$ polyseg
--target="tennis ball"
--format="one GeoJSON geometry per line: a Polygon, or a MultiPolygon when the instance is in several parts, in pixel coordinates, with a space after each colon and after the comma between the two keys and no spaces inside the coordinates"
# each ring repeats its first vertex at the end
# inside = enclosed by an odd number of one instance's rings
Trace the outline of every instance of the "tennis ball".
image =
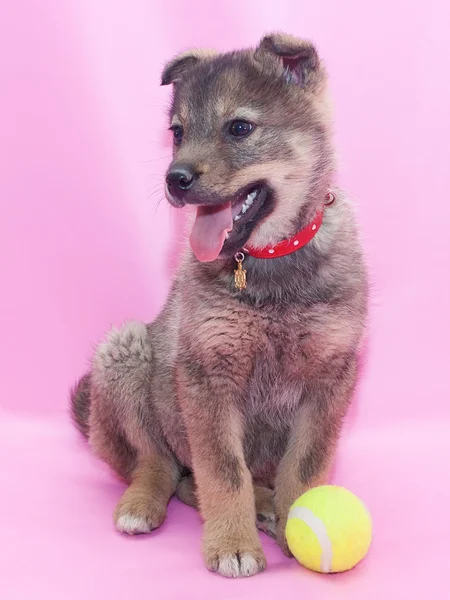
{"type": "Polygon", "coordinates": [[[372,539],[372,525],[371,516],[359,498],[343,487],[327,485],[312,488],[295,501],[289,512],[286,528],[286,538],[288,546],[293,555],[303,566],[318,572],[329,573],[346,571],[357,565],[367,553],[372,539]]]}

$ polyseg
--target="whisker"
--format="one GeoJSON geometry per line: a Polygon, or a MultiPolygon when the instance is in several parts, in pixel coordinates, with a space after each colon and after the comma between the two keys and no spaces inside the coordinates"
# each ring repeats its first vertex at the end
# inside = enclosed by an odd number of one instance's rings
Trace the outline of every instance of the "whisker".
{"type": "Polygon", "coordinates": [[[147,189],[147,191],[148,193],[156,191],[157,191],[159,187],[161,192],[162,191],[164,190],[164,184],[161,182],[159,182],[155,184],[147,189]]]}
{"type": "Polygon", "coordinates": [[[157,211],[161,205],[161,204],[165,198],[163,195],[158,201],[154,207],[153,212],[154,216],[155,215],[157,211]]]}
{"type": "Polygon", "coordinates": [[[171,158],[171,156],[169,155],[167,156],[161,157],[145,160],[138,161],[141,163],[147,163],[156,161],[161,160],[166,160],[171,158]]]}

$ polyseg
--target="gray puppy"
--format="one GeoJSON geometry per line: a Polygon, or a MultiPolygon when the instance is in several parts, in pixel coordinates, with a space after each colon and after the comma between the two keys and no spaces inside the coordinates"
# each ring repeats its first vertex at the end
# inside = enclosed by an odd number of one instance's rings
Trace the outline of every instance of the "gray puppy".
{"type": "Polygon", "coordinates": [[[326,73],[312,43],[276,33],[263,38],[258,48],[224,54],[193,50],[176,57],[164,68],[162,84],[174,84],[170,123],[174,139],[174,157],[166,176],[168,201],[175,206],[196,205],[196,215],[191,234],[191,251],[187,251],[161,315],[151,324],[131,323],[111,332],[95,352],[91,371],[81,379],[72,394],[72,416],[94,451],[130,484],[113,514],[117,530],[131,534],[149,532],[163,523],[169,499],[176,493],[184,502],[198,507],[204,520],[204,556],[207,568],[227,576],[250,576],[264,569],[266,563],[256,527],[275,537],[286,554],[285,526],[290,505],[303,491],[327,481],[339,433],[356,382],[358,355],[368,308],[366,274],[351,207],[339,190],[329,190],[333,182],[334,162],[326,73]]]}

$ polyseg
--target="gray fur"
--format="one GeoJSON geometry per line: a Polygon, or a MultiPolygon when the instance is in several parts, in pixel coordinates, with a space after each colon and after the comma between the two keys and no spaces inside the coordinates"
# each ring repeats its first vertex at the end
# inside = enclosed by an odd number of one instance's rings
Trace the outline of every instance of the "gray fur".
{"type": "MultiPolygon", "coordinates": [[[[245,523],[257,513],[238,514],[251,477],[254,483],[274,490],[279,543],[286,551],[283,528],[291,501],[309,487],[325,481],[356,380],[358,355],[368,309],[366,273],[351,205],[340,190],[335,189],[336,201],[326,209],[322,227],[309,245],[286,257],[266,260],[245,257],[249,287],[240,293],[234,287],[232,248],[212,263],[199,263],[188,249],[161,314],[151,325],[132,323],[111,332],[95,353],[90,374],[84,377],[71,397],[74,421],[88,438],[93,450],[130,483],[138,464],[158,454],[175,474],[190,505],[197,495],[205,524],[205,557],[208,567],[228,575],[229,568],[220,550],[253,557],[246,572],[233,567],[233,574],[252,574],[265,566],[251,529],[237,540],[229,522],[245,523]],[[227,525],[217,523],[213,499],[222,495],[232,516],[227,525]]],[[[314,156],[307,184],[300,195],[287,199],[297,208],[291,227],[302,228],[322,203],[333,172],[328,117],[322,115],[322,72],[307,69],[320,69],[317,56],[309,51],[301,72],[286,81],[286,64],[270,53],[292,45],[292,37],[282,43],[264,43],[254,56],[248,51],[229,55],[171,62],[164,76],[167,83],[175,72],[177,81],[172,114],[185,111],[195,124],[193,138],[185,142],[202,154],[201,135],[209,135],[208,150],[221,166],[200,184],[209,202],[218,202],[221,194],[228,194],[236,173],[249,164],[265,165],[269,153],[281,153],[295,170],[295,152],[290,153],[290,140],[307,135],[314,156]],[[272,119],[272,127],[261,134],[264,143],[240,157],[237,153],[225,160],[223,143],[214,142],[214,134],[197,127],[201,121],[213,128],[214,104],[225,80],[239,82],[242,73],[251,78],[245,90],[241,85],[229,93],[236,106],[245,103],[249,88],[253,91],[253,104],[272,119]],[[214,179],[226,172],[226,183],[214,186],[214,179]],[[275,106],[289,108],[289,115],[277,113],[275,106]]],[[[282,221],[279,205],[284,194],[272,184],[273,210],[263,218],[282,221]]],[[[246,231],[247,239],[258,235],[259,221],[246,231]]],[[[276,521],[266,512],[257,512],[260,523],[276,521]]]]}

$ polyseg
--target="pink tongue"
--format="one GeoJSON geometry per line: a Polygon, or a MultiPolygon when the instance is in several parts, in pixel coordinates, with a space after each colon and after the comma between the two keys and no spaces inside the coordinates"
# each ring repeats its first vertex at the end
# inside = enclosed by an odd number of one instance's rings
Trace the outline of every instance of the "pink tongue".
{"type": "Polygon", "coordinates": [[[209,262],[215,260],[218,256],[223,246],[226,236],[227,231],[231,231],[233,223],[231,207],[231,203],[226,204],[218,207],[213,207],[199,206],[191,234],[190,239],[191,247],[199,261],[203,262],[209,262]]]}

